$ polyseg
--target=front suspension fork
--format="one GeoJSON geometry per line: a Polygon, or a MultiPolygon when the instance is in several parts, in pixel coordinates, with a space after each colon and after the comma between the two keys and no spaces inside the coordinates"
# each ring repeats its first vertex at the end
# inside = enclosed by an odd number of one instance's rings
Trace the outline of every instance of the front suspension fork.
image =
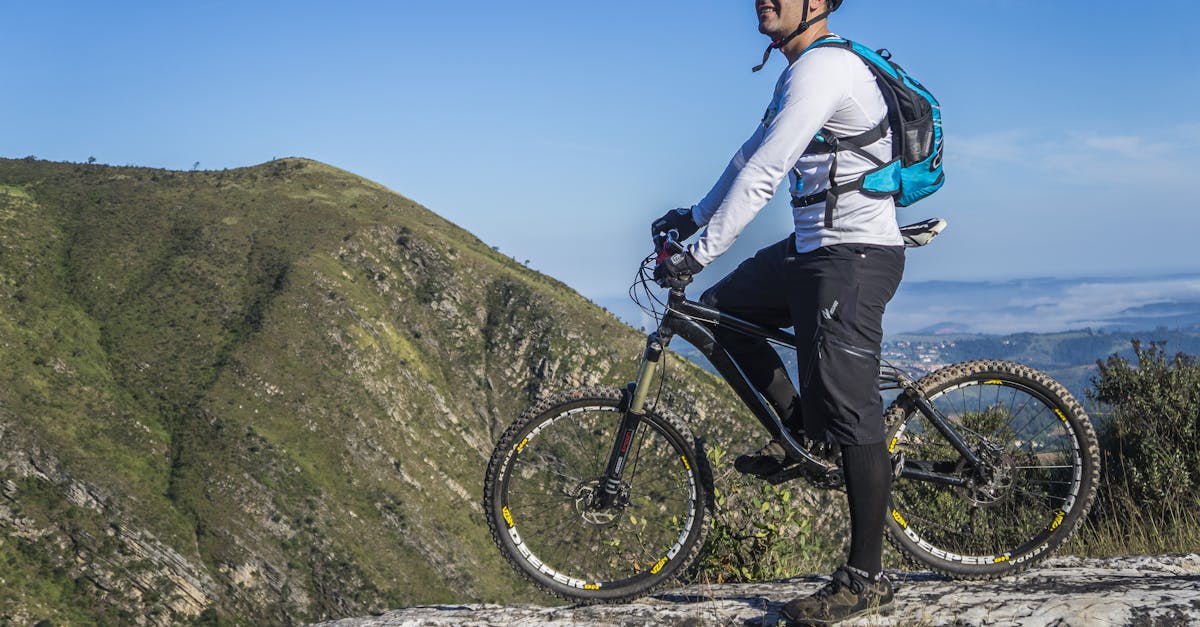
{"type": "Polygon", "coordinates": [[[658,333],[653,333],[648,337],[646,347],[636,380],[627,385],[623,395],[622,402],[623,414],[610,455],[604,478],[602,489],[597,493],[595,505],[599,510],[610,506],[620,490],[622,476],[636,432],[645,413],[645,406],[652,382],[659,369],[665,346],[658,333]]]}

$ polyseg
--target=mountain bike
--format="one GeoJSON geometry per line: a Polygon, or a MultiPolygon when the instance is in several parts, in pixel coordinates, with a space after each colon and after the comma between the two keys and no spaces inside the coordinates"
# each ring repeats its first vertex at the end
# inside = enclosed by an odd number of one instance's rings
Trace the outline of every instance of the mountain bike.
{"type": "MultiPolygon", "coordinates": [[[[713,331],[724,328],[763,338],[779,346],[796,348],[797,337],[785,330],[760,326],[689,300],[683,288],[670,290],[656,329],[648,335],[636,380],[623,389],[595,387],[567,391],[541,400],[524,412],[500,437],[486,471],[483,505],[492,536],[509,563],[523,576],[547,592],[581,603],[616,602],[647,594],[685,572],[700,554],[714,507],[712,473],[702,445],[685,422],[651,400],[669,342],[679,336],[705,355],[750,412],[800,462],[765,480],[777,484],[801,478],[823,490],[845,487],[840,468],[827,449],[798,442],[735,364],[713,331]]],[[[1012,574],[1048,556],[1077,529],[1094,500],[1098,478],[1097,437],[1082,407],[1063,386],[1035,368],[1009,361],[979,360],[947,366],[917,380],[881,361],[880,388],[898,394],[885,412],[886,439],[894,474],[885,532],[891,544],[917,563],[954,578],[986,579],[1012,574]]],[[[905,242],[912,247],[928,243],[946,224],[937,219],[904,227],[905,242]]],[[[655,298],[649,286],[656,255],[643,259],[634,287],[655,298]]]]}

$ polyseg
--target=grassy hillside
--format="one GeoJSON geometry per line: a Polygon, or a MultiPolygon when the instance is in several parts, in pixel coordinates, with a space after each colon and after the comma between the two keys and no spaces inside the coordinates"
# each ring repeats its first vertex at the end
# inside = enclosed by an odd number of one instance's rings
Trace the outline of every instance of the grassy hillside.
{"type": "MultiPolygon", "coordinates": [[[[478,239],[402,196],[334,167],[290,158],[250,168],[215,172],[184,172],[0,159],[0,622],[170,622],[223,619],[247,623],[294,623],[420,603],[537,598],[509,572],[487,535],[478,503],[485,462],[498,433],[537,395],[583,384],[623,382],[633,377],[642,337],[564,285],[500,255],[478,239]]],[[[755,439],[713,378],[690,366],[675,368],[677,402],[717,442],[755,439]]]]}

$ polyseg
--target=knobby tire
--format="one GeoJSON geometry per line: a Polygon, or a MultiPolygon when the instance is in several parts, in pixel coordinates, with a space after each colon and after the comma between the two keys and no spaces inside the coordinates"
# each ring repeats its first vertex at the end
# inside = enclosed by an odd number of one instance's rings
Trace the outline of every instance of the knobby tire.
{"type": "Polygon", "coordinates": [[[712,508],[712,478],[708,463],[687,426],[676,418],[649,412],[643,417],[623,476],[619,503],[600,511],[588,507],[589,496],[599,488],[622,415],[619,389],[588,388],[566,392],[540,401],[526,411],[502,435],[489,462],[484,485],[484,510],[494,541],[516,572],[547,592],[578,603],[617,602],[641,596],[669,583],[697,558],[708,530],[708,517],[712,508]]]}
{"type": "MultiPolygon", "coordinates": [[[[1095,433],[1083,408],[1063,386],[1036,369],[1013,362],[990,360],[959,363],[929,374],[916,383],[922,394],[951,422],[974,450],[987,450],[999,469],[992,479],[966,488],[907,478],[894,480],[887,520],[887,535],[891,544],[921,565],[955,578],[988,579],[1018,573],[1048,556],[1079,527],[1094,500],[1099,476],[1098,446],[1095,433]]],[[[966,476],[971,472],[964,461],[906,396],[902,395],[887,409],[888,445],[894,458],[902,453],[907,464],[924,464],[924,468],[966,476]]]]}

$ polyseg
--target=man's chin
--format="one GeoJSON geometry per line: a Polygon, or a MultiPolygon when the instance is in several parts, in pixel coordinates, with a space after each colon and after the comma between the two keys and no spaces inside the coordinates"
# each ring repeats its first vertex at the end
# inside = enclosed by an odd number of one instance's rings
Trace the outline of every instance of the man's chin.
{"type": "Polygon", "coordinates": [[[780,33],[781,28],[779,24],[774,23],[770,20],[764,20],[760,19],[758,26],[758,30],[760,33],[769,37],[773,40],[776,40],[784,35],[786,33],[780,33]]]}

